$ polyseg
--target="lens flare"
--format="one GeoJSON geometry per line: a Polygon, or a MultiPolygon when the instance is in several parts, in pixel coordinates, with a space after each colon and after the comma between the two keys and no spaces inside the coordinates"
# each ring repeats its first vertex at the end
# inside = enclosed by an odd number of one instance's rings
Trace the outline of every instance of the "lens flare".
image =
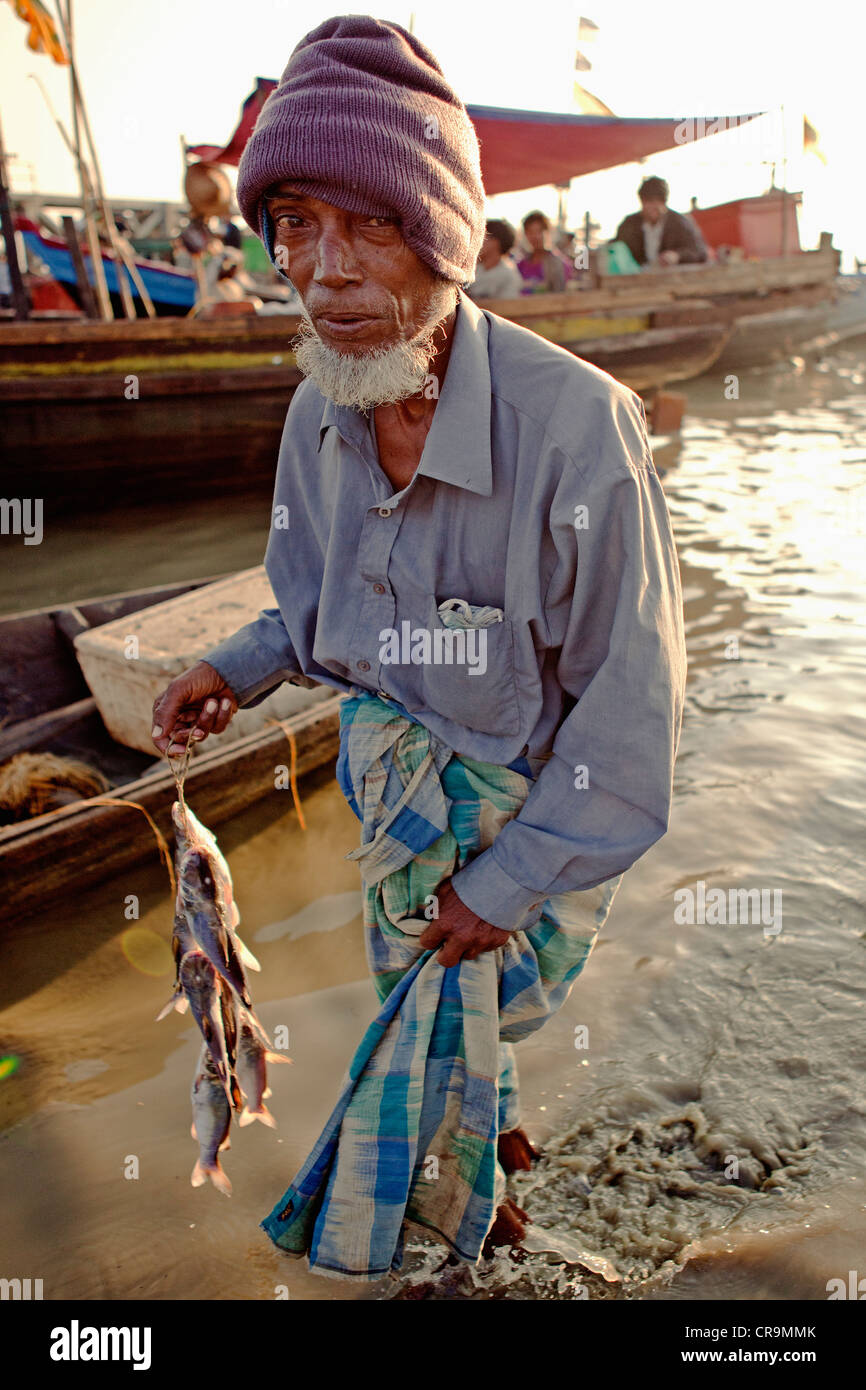
{"type": "Polygon", "coordinates": [[[14,1074],[19,1068],[21,1059],[17,1055],[10,1054],[0,1057],[0,1080],[6,1079],[14,1074]]]}
{"type": "Polygon", "coordinates": [[[159,977],[170,974],[173,969],[173,961],[169,945],[155,932],[145,927],[134,927],[124,931],[121,937],[121,947],[129,963],[138,971],[146,976],[159,977]]]}

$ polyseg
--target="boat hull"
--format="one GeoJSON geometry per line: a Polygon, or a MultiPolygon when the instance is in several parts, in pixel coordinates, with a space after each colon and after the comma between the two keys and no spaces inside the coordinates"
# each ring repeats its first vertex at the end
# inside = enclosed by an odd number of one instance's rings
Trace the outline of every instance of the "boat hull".
{"type": "MultiPolygon", "coordinates": [[[[58,514],[103,505],[150,501],[166,487],[177,500],[196,495],[205,466],[211,488],[222,494],[266,494],[272,483],[282,428],[292,393],[301,380],[290,346],[300,320],[281,314],[208,321],[189,319],[103,323],[0,324],[0,487],[4,496],[39,496],[58,514]]],[[[862,285],[837,280],[838,253],[829,249],[768,261],[605,278],[599,289],[485,302],[484,307],[583,357],[641,393],[689,380],[710,370],[737,371],[759,363],[822,350],[845,337],[866,331],[866,294],[862,285]]]]}
{"type": "MultiPolygon", "coordinates": [[[[84,626],[96,627],[213,581],[205,579],[196,584],[165,586],[0,618],[0,764],[18,752],[43,750],[82,759],[103,772],[112,784],[109,795],[123,804],[106,805],[91,797],[28,820],[0,827],[0,876],[3,882],[3,920],[19,918],[95,885],[136,863],[157,858],[157,841],[146,817],[132,803],[145,809],[170,844],[175,781],[167,764],[110,739],[73,654],[72,637],[84,626]]],[[[185,786],[191,798],[207,808],[208,825],[215,826],[266,797],[280,797],[279,806],[286,807],[286,790],[275,790],[274,766],[291,761],[290,733],[294,744],[298,777],[334,761],[338,752],[340,695],[336,694],[235,742],[198,749],[188,769],[185,786]]]]}

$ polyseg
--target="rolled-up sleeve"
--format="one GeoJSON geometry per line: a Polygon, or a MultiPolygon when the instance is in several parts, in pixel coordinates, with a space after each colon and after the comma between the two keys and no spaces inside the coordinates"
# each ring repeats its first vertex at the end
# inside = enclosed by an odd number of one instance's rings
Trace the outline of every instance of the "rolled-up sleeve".
{"type": "Polygon", "coordinates": [[[202,658],[222,676],[242,706],[255,706],[283,682],[288,680],[312,686],[312,682],[301,676],[294,648],[278,608],[262,610],[257,618],[205,653],[202,658]]]}
{"type": "Polygon", "coordinates": [[[552,752],[519,812],[500,832],[490,847],[453,876],[453,887],[465,904],[486,921],[505,929],[517,928],[529,909],[554,893],[590,888],[624,871],[666,832],[669,820],[674,764],[682,717],[686,669],[680,576],[667,506],[648,448],[642,407],[637,397],[618,398],[592,468],[564,470],[552,504],[550,523],[559,559],[545,601],[550,623],[565,624],[556,673],[563,690],[576,702],[556,731],[552,752]]]}

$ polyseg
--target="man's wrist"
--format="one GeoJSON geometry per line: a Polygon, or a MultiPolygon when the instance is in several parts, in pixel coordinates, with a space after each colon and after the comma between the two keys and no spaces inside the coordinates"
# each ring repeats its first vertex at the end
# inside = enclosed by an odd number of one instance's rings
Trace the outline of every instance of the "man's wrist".
{"type": "Polygon", "coordinates": [[[454,891],[466,907],[484,921],[503,930],[517,930],[530,910],[542,900],[544,895],[517,882],[497,863],[489,849],[457,872],[450,881],[454,891]]]}

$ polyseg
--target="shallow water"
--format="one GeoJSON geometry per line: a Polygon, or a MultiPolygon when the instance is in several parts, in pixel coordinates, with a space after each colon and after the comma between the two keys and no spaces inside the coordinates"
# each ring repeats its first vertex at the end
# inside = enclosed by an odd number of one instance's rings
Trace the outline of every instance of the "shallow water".
{"type": "MultiPolygon", "coordinates": [[[[866,930],[862,858],[864,721],[856,694],[863,677],[862,562],[866,516],[866,345],[853,345],[822,364],[742,374],[738,401],[726,401],[721,378],[688,385],[689,416],[679,443],[655,447],[680,546],[690,657],[689,691],[671,831],[625,878],[597,949],[562,1012],[519,1049],[526,1124],[546,1155],[513,1189],[532,1219],[529,1256],[519,1265],[501,1257],[474,1275],[435,1270],[443,1255],[415,1244],[402,1280],[355,1286],[317,1278],[273,1249],[257,1226],[298,1168],[331,1108],[343,1070],[376,1005],[362,951],[356,869],[341,857],[356,843],[356,823],[330,779],[320,775],[305,786],[306,834],[281,791],[222,829],[246,937],[263,964],[252,989],[265,1025],[288,1027],[293,1067],[274,1068],[272,1107],[280,1128],[236,1131],[224,1165],[235,1187],[230,1202],[210,1187],[192,1190],[188,1091],[197,1053],[194,1026],[178,1015],[153,1023],[170,985],[163,948],[171,926],[166,879],[155,859],[54,912],[4,930],[0,963],[3,1051],[22,1060],[2,1083],[0,1274],[44,1279],[45,1298],[345,1298],[571,1298],[824,1299],[828,1279],[865,1272],[866,930]],[[763,889],[782,915],[735,925],[677,923],[675,893],[702,881],[710,889],[763,889]],[[124,920],[124,898],[140,897],[140,921],[124,920]]],[[[156,511],[146,536],[139,535],[135,583],[170,579],[156,511]]],[[[234,547],[256,541],[251,515],[249,536],[199,546],[212,573],[241,562],[234,547]]],[[[69,556],[65,584],[87,546],[72,530],[57,550],[69,556]]],[[[83,571],[78,593],[111,590],[123,563],[108,578],[83,571]]],[[[25,606],[54,600],[55,577],[45,598],[32,571],[25,606]]]]}

